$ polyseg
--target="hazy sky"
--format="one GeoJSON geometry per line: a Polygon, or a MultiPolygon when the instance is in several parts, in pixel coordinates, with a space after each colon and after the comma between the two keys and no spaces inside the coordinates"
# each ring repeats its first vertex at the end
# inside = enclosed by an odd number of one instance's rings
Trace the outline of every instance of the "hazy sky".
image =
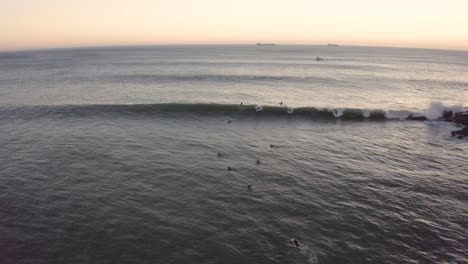
{"type": "Polygon", "coordinates": [[[74,0],[0,0],[0,50],[55,47],[110,45],[209,43],[241,43],[274,42],[280,44],[316,44],[337,43],[345,45],[370,45],[461,49],[468,50],[468,0],[272,0],[74,0]]]}

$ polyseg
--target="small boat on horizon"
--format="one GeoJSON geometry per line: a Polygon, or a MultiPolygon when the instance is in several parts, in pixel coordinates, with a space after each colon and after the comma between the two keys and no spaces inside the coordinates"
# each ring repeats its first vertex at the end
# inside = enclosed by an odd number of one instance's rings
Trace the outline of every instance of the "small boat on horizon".
{"type": "Polygon", "coordinates": [[[259,42],[255,45],[260,46],[273,46],[277,44],[271,43],[261,43],[259,42]]]}
{"type": "Polygon", "coordinates": [[[340,46],[338,44],[330,43],[329,42],[328,46],[340,46]]]}

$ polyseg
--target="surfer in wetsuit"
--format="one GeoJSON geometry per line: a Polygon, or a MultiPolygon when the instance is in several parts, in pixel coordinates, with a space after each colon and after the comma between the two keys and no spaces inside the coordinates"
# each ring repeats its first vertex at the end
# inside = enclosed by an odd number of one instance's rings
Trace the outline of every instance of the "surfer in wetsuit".
{"type": "Polygon", "coordinates": [[[243,104],[243,102],[241,102],[240,105],[239,109],[241,110],[239,111],[243,111],[245,108],[243,104]]]}
{"type": "Polygon", "coordinates": [[[290,241],[290,244],[296,246],[296,247],[300,247],[300,245],[298,241],[294,238],[293,237],[290,241]]]}

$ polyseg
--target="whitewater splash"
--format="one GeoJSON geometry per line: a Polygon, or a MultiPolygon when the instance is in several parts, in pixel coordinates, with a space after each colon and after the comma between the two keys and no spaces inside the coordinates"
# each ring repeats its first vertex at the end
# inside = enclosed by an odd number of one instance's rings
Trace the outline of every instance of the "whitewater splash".
{"type": "MultiPolygon", "coordinates": [[[[331,111],[333,114],[335,118],[337,118],[343,116],[344,112],[344,109],[338,108],[340,109],[332,109],[331,111]]],[[[364,118],[364,114],[363,112],[363,116],[364,118]]]]}
{"type": "Polygon", "coordinates": [[[450,105],[445,105],[441,102],[431,102],[429,108],[426,112],[425,116],[426,116],[428,120],[436,120],[440,119],[444,117],[444,113],[451,113],[451,117],[453,117],[457,112],[461,112],[466,111],[464,107],[460,105],[454,105],[448,106],[450,105]]]}

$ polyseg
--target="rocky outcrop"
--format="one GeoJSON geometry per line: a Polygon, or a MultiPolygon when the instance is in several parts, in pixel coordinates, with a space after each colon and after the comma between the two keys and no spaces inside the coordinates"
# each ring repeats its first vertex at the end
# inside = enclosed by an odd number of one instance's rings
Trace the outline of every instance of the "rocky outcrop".
{"type": "Polygon", "coordinates": [[[466,111],[464,112],[455,113],[455,114],[452,119],[453,122],[463,124],[461,125],[468,126],[468,111],[466,111]]]}
{"type": "Polygon", "coordinates": [[[454,131],[451,132],[452,137],[457,136],[458,134],[458,138],[464,138],[462,137],[468,136],[468,127],[466,127],[460,130],[454,131]]]}
{"type": "Polygon", "coordinates": [[[414,116],[411,114],[405,119],[408,120],[423,121],[429,120],[424,116],[414,116]]]}
{"type": "Polygon", "coordinates": [[[461,129],[462,130],[452,131],[451,133],[452,137],[458,135],[458,138],[462,139],[463,137],[468,136],[468,111],[463,112],[455,113],[455,114],[452,119],[453,122],[465,125],[465,128],[461,129]]]}

